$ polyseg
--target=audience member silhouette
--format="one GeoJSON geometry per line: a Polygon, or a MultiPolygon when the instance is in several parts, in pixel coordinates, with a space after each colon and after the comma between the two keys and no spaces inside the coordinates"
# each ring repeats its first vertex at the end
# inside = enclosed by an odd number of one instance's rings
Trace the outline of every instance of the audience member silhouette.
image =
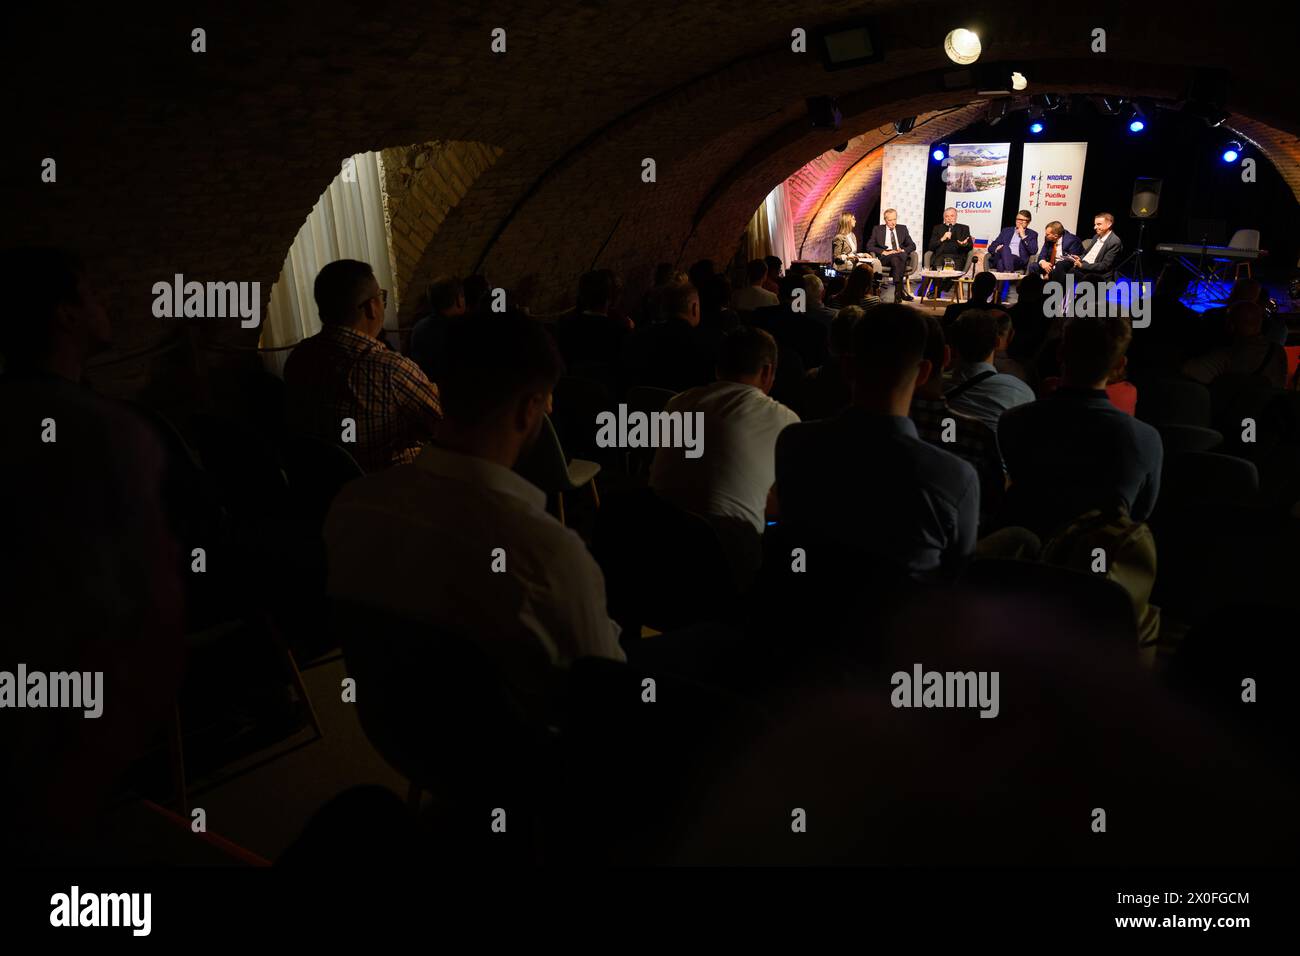
{"type": "Polygon", "coordinates": [[[851,360],[852,406],[834,419],[790,425],[778,439],[776,453],[778,514],[796,538],[803,531],[921,580],[954,574],[974,550],[980,498],[979,478],[969,463],[922,440],[908,415],[916,385],[938,372],[926,357],[927,329],[921,313],[905,305],[880,306],[853,326],[851,360]]]}
{"type": "Polygon", "coordinates": [[[285,365],[286,417],[291,427],[343,445],[367,472],[414,460],[422,443],[432,437],[441,418],[438,390],[414,361],[388,349],[379,338],[383,329],[387,291],[380,288],[369,264],[347,259],[327,264],[315,279],[314,294],[323,329],[297,346],[285,365]]]}

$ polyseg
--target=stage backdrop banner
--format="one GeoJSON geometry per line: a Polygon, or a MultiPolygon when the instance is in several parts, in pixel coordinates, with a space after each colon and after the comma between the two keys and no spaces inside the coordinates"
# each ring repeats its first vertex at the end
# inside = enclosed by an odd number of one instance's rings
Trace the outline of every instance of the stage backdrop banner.
{"type": "MultiPolygon", "coordinates": [[[[988,242],[1001,231],[1010,147],[1010,143],[982,143],[978,144],[950,144],[944,172],[946,187],[945,207],[956,207],[958,223],[967,225],[974,240],[988,242]]],[[[928,242],[931,223],[927,224],[925,235],[928,242]]]]}
{"type": "MultiPolygon", "coordinates": [[[[885,146],[882,168],[880,224],[884,223],[883,214],[887,208],[897,209],[899,223],[907,227],[914,240],[921,246],[925,203],[926,182],[929,170],[929,146],[924,144],[890,144],[885,146]]],[[[865,228],[862,246],[871,229],[865,228]]]]}
{"type": "Polygon", "coordinates": [[[1034,228],[1041,234],[1044,226],[1050,221],[1059,220],[1070,233],[1078,234],[1081,192],[1087,151],[1087,142],[1065,142],[1061,143],[1025,143],[1023,150],[1023,168],[1019,207],[1031,211],[1034,228]]]}

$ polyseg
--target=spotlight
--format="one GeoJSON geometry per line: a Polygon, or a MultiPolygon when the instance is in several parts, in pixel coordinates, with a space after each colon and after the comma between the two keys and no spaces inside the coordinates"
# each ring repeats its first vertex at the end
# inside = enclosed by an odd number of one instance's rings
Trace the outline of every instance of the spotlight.
{"type": "Polygon", "coordinates": [[[968,65],[978,60],[981,52],[981,44],[978,36],[970,30],[959,28],[948,33],[944,43],[944,49],[947,56],[955,63],[962,65],[968,65]]]}
{"type": "Polygon", "coordinates": [[[1042,133],[1045,127],[1041,121],[1035,121],[1030,124],[1029,129],[1030,133],[1034,134],[1038,134],[1042,133]]]}
{"type": "Polygon", "coordinates": [[[1222,154],[1222,160],[1226,163],[1233,163],[1240,157],[1243,147],[1241,143],[1234,141],[1227,144],[1222,154]]]}
{"type": "Polygon", "coordinates": [[[833,148],[834,151],[841,153],[845,152],[847,150],[848,142],[835,145],[833,148]]]}
{"type": "Polygon", "coordinates": [[[1123,98],[1107,96],[1101,96],[1097,102],[1098,109],[1103,115],[1114,116],[1119,115],[1123,106],[1124,102],[1123,98]]]}
{"type": "Polygon", "coordinates": [[[901,135],[909,132],[914,128],[916,120],[916,116],[912,116],[895,121],[893,125],[897,133],[901,135]]]}
{"type": "Polygon", "coordinates": [[[1130,132],[1136,133],[1145,130],[1145,117],[1143,111],[1137,103],[1131,103],[1124,112],[1124,116],[1129,122],[1128,124],[1130,132]]]}
{"type": "Polygon", "coordinates": [[[1047,111],[1057,110],[1064,105],[1064,99],[1058,94],[1052,94],[1038,94],[1030,97],[1031,101],[1034,105],[1042,108],[1047,111]]]}
{"type": "Polygon", "coordinates": [[[1009,108],[1009,104],[1006,99],[990,101],[988,105],[986,113],[986,121],[989,126],[994,126],[1005,118],[1009,108]]]}
{"type": "Polygon", "coordinates": [[[1016,91],[1022,91],[1027,88],[1027,78],[1021,72],[1012,72],[1012,89],[1016,91]]]}
{"type": "Polygon", "coordinates": [[[942,162],[946,155],[945,150],[941,147],[936,147],[932,152],[932,157],[935,162],[942,162]]]}

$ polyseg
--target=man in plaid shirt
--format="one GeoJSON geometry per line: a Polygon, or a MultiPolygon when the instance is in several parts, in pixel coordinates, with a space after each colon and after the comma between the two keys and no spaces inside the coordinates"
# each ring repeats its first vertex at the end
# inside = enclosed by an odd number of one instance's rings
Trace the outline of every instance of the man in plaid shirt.
{"type": "Polygon", "coordinates": [[[951,351],[945,342],[943,327],[936,317],[927,314],[925,318],[928,333],[925,354],[933,369],[927,381],[916,386],[909,414],[921,439],[950,452],[965,460],[974,467],[979,477],[981,494],[980,525],[984,528],[1001,506],[1006,486],[1005,472],[994,431],[981,421],[954,411],[948,406],[943,393],[943,370],[949,362],[951,351]],[[945,420],[951,420],[953,426],[945,428],[945,420]],[[945,441],[945,431],[951,440],[945,441]]]}
{"type": "Polygon", "coordinates": [[[388,291],[380,288],[370,265],[354,260],[341,260],[325,265],[315,280],[314,293],[323,329],[296,347],[285,365],[286,418],[291,427],[342,444],[368,473],[414,460],[422,444],[432,437],[442,416],[437,389],[413,361],[389,349],[381,340],[388,291]],[[355,421],[355,442],[343,441],[345,418],[355,421]]]}

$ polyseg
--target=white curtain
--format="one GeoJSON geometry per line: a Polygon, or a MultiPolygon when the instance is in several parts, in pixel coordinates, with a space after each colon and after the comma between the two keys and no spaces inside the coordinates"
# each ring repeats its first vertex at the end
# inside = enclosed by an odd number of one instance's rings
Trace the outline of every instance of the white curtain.
{"type": "Polygon", "coordinates": [[[751,218],[746,228],[746,259],[751,260],[773,255],[781,259],[783,268],[787,268],[796,257],[797,252],[794,234],[794,225],[787,202],[785,186],[783,182],[770,192],[751,218]]]}
{"type": "Polygon", "coordinates": [[[794,232],[794,226],[787,201],[785,183],[780,183],[765,198],[766,215],[771,255],[781,258],[783,269],[788,268],[796,255],[794,232]]]}
{"type": "MultiPolygon", "coordinates": [[[[384,203],[383,170],[379,152],[356,154],[341,165],[340,172],[319,199],[294,240],[273,290],[259,345],[264,349],[295,344],[319,331],[321,327],[313,295],[313,283],[322,266],[343,258],[362,260],[372,266],[380,287],[389,291],[384,328],[397,328],[397,301],[384,203]]],[[[290,350],[262,352],[267,369],[280,376],[290,350]]]]}

